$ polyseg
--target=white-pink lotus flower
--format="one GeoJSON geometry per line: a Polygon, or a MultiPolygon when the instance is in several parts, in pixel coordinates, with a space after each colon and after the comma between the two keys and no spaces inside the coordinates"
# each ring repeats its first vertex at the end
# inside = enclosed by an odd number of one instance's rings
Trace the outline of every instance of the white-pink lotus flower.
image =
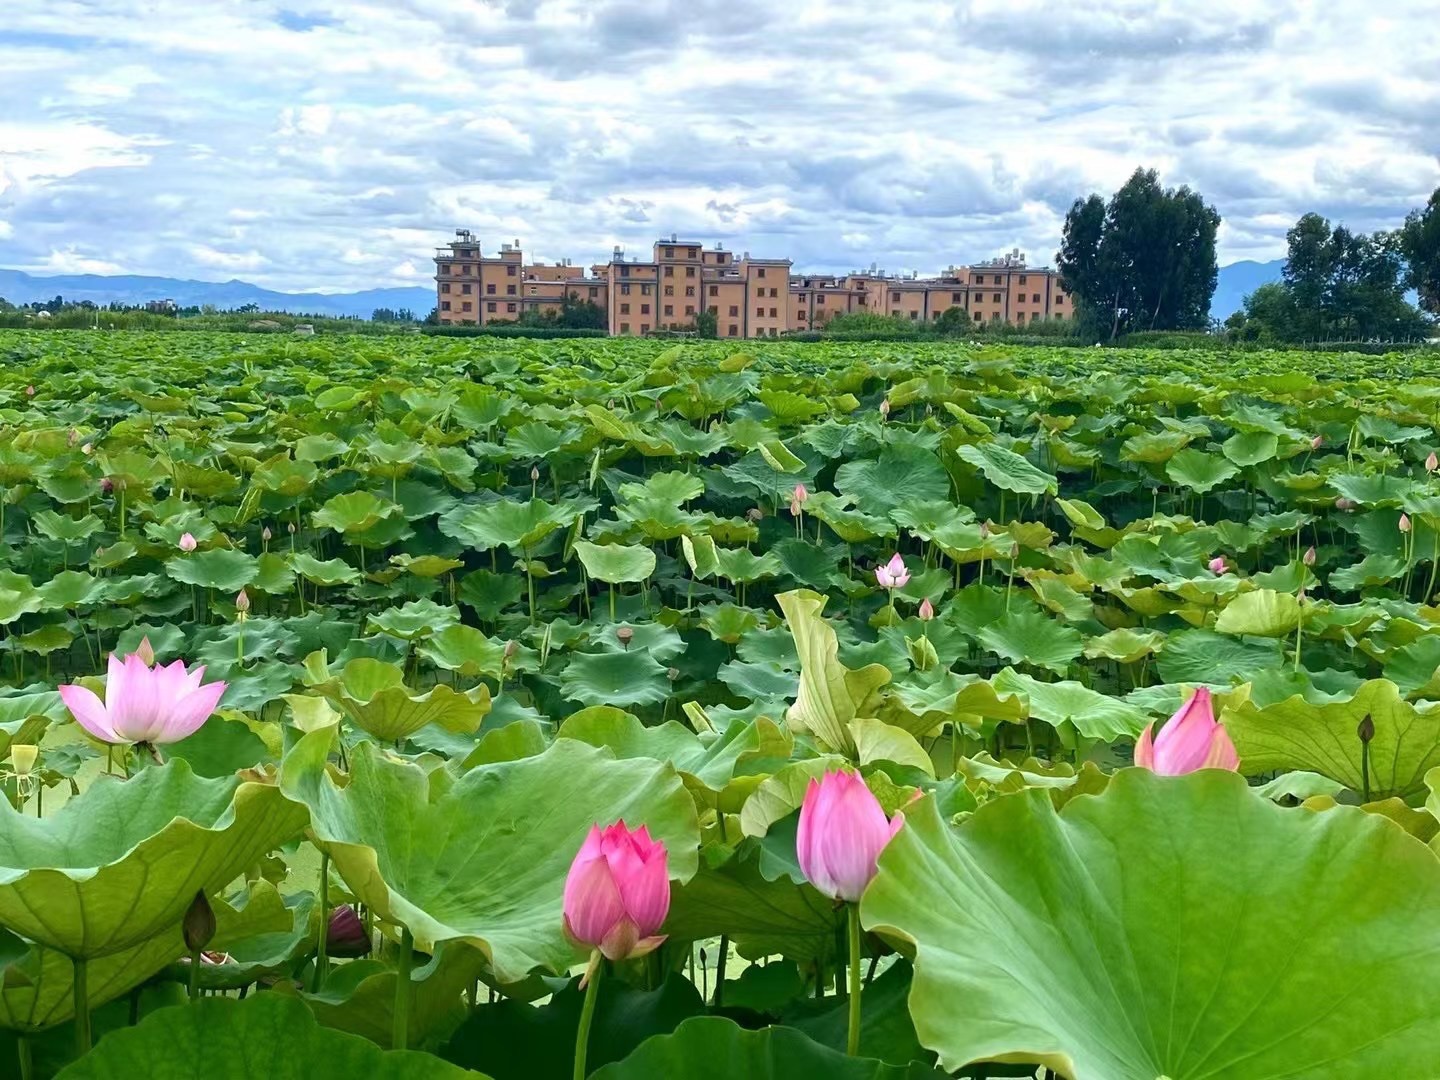
{"type": "Polygon", "coordinates": [[[895,553],[885,565],[876,568],[875,574],[878,584],[882,587],[889,589],[898,589],[906,585],[910,579],[910,574],[903,559],[899,553],[895,553]]]}
{"type": "Polygon", "coordinates": [[[80,725],[99,741],[114,745],[137,744],[161,745],[176,742],[196,732],[214,712],[228,684],[223,681],[202,685],[204,665],[188,673],[182,659],[165,666],[149,667],[142,656],[133,653],[123,659],[114,653],[110,654],[104,701],[86,687],[74,684],[58,687],[62,700],[80,725]]]}

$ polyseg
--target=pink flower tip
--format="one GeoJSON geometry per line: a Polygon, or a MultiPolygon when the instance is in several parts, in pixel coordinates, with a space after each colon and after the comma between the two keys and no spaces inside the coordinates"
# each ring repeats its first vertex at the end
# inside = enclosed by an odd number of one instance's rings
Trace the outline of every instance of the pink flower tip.
{"type": "Polygon", "coordinates": [[[856,772],[844,769],[826,773],[822,778],[810,780],[800,811],[796,844],[798,862],[809,881],[822,894],[838,901],[857,902],[877,872],[877,862],[881,852],[905,822],[900,813],[887,820],[879,801],[856,772]]]}
{"type": "Polygon", "coordinates": [[[1153,734],[1154,724],[1147,725],[1135,745],[1134,764],[1161,775],[1171,776],[1187,774],[1204,768],[1216,768],[1237,772],[1240,761],[1233,743],[1223,725],[1216,720],[1210,690],[1200,686],[1165,724],[1157,737],[1153,734]]]}
{"type": "Polygon", "coordinates": [[[808,490],[805,484],[800,483],[795,486],[793,493],[793,501],[804,504],[808,499],[809,495],[808,490]]]}
{"type": "Polygon", "coordinates": [[[1311,440],[1311,446],[1312,450],[1318,450],[1323,444],[1323,437],[1317,433],[1311,440]]]}
{"type": "Polygon", "coordinates": [[[1308,567],[1315,565],[1317,557],[1316,548],[1312,545],[1307,549],[1302,558],[1304,565],[1308,567]]]}

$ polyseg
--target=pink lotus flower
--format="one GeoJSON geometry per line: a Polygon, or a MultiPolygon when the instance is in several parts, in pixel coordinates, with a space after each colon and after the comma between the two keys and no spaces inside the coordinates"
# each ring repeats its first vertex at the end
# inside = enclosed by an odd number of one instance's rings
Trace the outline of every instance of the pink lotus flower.
{"type": "Polygon", "coordinates": [[[24,392],[27,397],[34,397],[37,391],[34,385],[28,385],[24,392]]]}
{"type": "Polygon", "coordinates": [[[1311,446],[1312,450],[1318,450],[1323,444],[1323,437],[1317,433],[1311,440],[1311,446]]]}
{"type": "Polygon", "coordinates": [[[928,597],[923,599],[918,609],[917,615],[920,620],[928,622],[934,619],[935,615],[935,610],[933,605],[928,597]]]}
{"type": "Polygon", "coordinates": [[[1215,719],[1211,694],[1208,688],[1200,687],[1166,723],[1158,737],[1152,737],[1154,723],[1147,725],[1136,744],[1134,754],[1135,764],[1158,774],[1170,776],[1181,775],[1207,768],[1215,768],[1238,771],[1239,761],[1235,747],[1224,727],[1215,719]]]}
{"type": "Polygon", "coordinates": [[[1303,555],[1302,560],[1305,566],[1310,567],[1315,565],[1317,555],[1315,547],[1312,544],[1303,555]]]}
{"type": "Polygon", "coordinates": [[[1427,472],[1434,473],[1440,466],[1440,460],[1434,451],[1431,451],[1425,460],[1424,465],[1427,472]]]}
{"type": "Polygon", "coordinates": [[[1402,512],[1398,524],[1399,531],[1403,533],[1410,533],[1412,524],[1408,514],[1402,512]]]}
{"type": "Polygon", "coordinates": [[[356,958],[368,955],[371,950],[371,942],[363,923],[353,907],[348,904],[341,904],[334,908],[328,921],[326,950],[328,955],[337,958],[356,958]]]}
{"type": "Polygon", "coordinates": [[[142,656],[133,653],[123,659],[114,653],[110,654],[104,702],[88,688],[73,684],[58,687],[62,700],[80,725],[99,741],[116,745],[141,743],[160,745],[176,742],[195,732],[214,712],[227,686],[224,681],[201,685],[205,669],[203,665],[188,673],[182,659],[162,667],[149,667],[142,656]]]}
{"type": "Polygon", "coordinates": [[[875,575],[880,586],[889,589],[898,589],[907,584],[910,579],[910,574],[902,557],[896,552],[886,565],[876,568],[875,575]]]}
{"type": "Polygon", "coordinates": [[[796,843],[798,861],[809,882],[822,894],[836,900],[857,902],[877,871],[877,858],[905,821],[898,812],[888,822],[878,801],[858,774],[845,769],[826,773],[821,780],[810,780],[801,808],[796,843]]]}
{"type": "Polygon", "coordinates": [[[802,504],[808,500],[808,490],[805,484],[799,482],[794,489],[792,497],[792,501],[796,503],[802,504]]]}
{"type": "Polygon", "coordinates": [[[1208,568],[1215,574],[1223,574],[1227,572],[1227,564],[1224,556],[1217,556],[1208,561],[1208,568]]]}
{"type": "Polygon", "coordinates": [[[645,825],[632,831],[621,821],[603,829],[593,826],[571,865],[564,888],[563,910],[566,933],[577,943],[594,948],[613,961],[647,954],[666,939],[656,934],[668,914],[670,895],[667,852],[663,841],[652,840],[645,825]]]}
{"type": "Polygon", "coordinates": [[[180,538],[178,542],[179,549],[183,552],[189,553],[195,551],[198,545],[194,536],[190,533],[186,531],[180,538]]]}

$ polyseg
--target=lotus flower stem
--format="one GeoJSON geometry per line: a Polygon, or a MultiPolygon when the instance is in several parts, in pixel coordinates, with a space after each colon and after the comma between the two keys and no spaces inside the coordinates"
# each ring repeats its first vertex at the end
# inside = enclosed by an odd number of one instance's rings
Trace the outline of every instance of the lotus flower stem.
{"type": "Polygon", "coordinates": [[[189,959],[188,982],[187,986],[188,1000],[192,1003],[199,999],[199,977],[202,961],[201,948],[197,947],[190,951],[189,959]]]}
{"type": "Polygon", "coordinates": [[[73,970],[73,1002],[75,1041],[77,1056],[83,1056],[90,1051],[92,1044],[91,1022],[87,981],[87,961],[82,958],[72,958],[73,970]]]}
{"type": "Polygon", "coordinates": [[[1431,533],[1433,538],[1432,547],[1432,567],[1426,588],[1425,594],[1422,598],[1422,603],[1428,603],[1433,596],[1436,584],[1437,572],[1440,568],[1440,530],[1436,530],[1431,533]]]}
{"type": "Polygon", "coordinates": [[[329,909],[328,886],[330,857],[327,852],[322,852],[319,881],[319,926],[315,967],[312,979],[311,992],[316,994],[323,987],[328,965],[327,951],[329,927],[329,909]]]}
{"type": "Polygon", "coordinates": [[[730,942],[728,935],[722,934],[719,940],[719,948],[716,969],[716,981],[712,1004],[717,1009],[722,1006],[723,993],[730,942]]]}
{"type": "Polygon", "coordinates": [[[18,1035],[16,1040],[21,1080],[33,1080],[34,1073],[32,1049],[29,1038],[23,1035],[18,1035]]]}
{"type": "Polygon", "coordinates": [[[587,981],[584,1000],[577,1033],[573,1076],[574,1080],[585,1080],[589,1036],[598,995],[597,991],[604,967],[600,952],[597,948],[592,954],[587,974],[587,981]]]}
{"type": "Polygon", "coordinates": [[[848,904],[849,956],[849,990],[847,1052],[849,1056],[858,1056],[860,1041],[861,1019],[861,933],[859,903],[848,904]]]}
{"type": "Polygon", "coordinates": [[[411,987],[411,970],[413,959],[413,933],[407,926],[402,931],[397,967],[397,979],[393,1013],[392,1049],[406,1049],[408,1045],[408,1027],[412,996],[411,987]]]}

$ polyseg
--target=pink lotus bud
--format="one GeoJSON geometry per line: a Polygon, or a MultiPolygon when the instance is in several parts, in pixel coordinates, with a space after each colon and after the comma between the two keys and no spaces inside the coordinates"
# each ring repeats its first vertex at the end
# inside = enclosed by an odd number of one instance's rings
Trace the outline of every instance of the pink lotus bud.
{"type": "Polygon", "coordinates": [[[341,904],[334,908],[328,921],[326,950],[328,955],[337,958],[357,958],[367,956],[371,950],[371,942],[362,922],[354,908],[348,904],[341,904]]]}
{"type": "Polygon", "coordinates": [[[294,535],[296,532],[296,526],[292,521],[287,524],[287,530],[290,535],[294,535]]]}
{"type": "Polygon", "coordinates": [[[273,533],[268,525],[262,528],[262,541],[267,543],[273,539],[273,533]]]}
{"type": "Polygon", "coordinates": [[[922,621],[927,622],[933,620],[935,616],[935,610],[933,605],[929,598],[924,598],[918,608],[917,617],[922,621]]]}
{"type": "Polygon", "coordinates": [[[201,685],[205,669],[203,665],[188,673],[182,659],[165,666],[149,667],[137,653],[122,659],[113,652],[109,657],[105,702],[87,688],[75,684],[59,686],[60,697],[79,724],[97,740],[110,744],[165,744],[178,741],[195,732],[213,714],[227,686],[224,681],[201,685]]]}
{"type": "Polygon", "coordinates": [[[805,484],[800,483],[795,486],[792,497],[792,501],[802,504],[808,500],[808,490],[805,484]]]}
{"type": "Polygon", "coordinates": [[[1227,570],[1227,564],[1224,556],[1216,556],[1207,563],[1208,567],[1214,574],[1224,574],[1227,570]]]}
{"type": "Polygon", "coordinates": [[[195,551],[198,545],[196,540],[191,533],[187,532],[180,537],[178,544],[179,549],[183,552],[189,553],[195,551]]]}
{"type": "Polygon", "coordinates": [[[1317,555],[1315,547],[1312,544],[1304,553],[1302,560],[1305,566],[1310,567],[1314,566],[1316,561],[1317,555]]]}
{"type": "Polygon", "coordinates": [[[882,419],[887,418],[891,411],[891,406],[887,398],[882,400],[879,409],[882,419]]]}
{"type": "Polygon", "coordinates": [[[1318,450],[1323,444],[1323,437],[1317,433],[1312,439],[1310,443],[1312,450],[1318,450]]]}
{"type": "Polygon", "coordinates": [[[1211,694],[1208,688],[1200,686],[1166,723],[1158,737],[1152,737],[1154,723],[1147,725],[1136,744],[1134,754],[1135,764],[1158,774],[1170,776],[1181,775],[1207,768],[1217,768],[1238,772],[1239,760],[1234,745],[1224,727],[1215,719],[1211,694]]]}
{"type": "Polygon", "coordinates": [[[1410,533],[1412,526],[1408,515],[1402,512],[1398,524],[1399,531],[1403,533],[1410,533]]]}
{"type": "Polygon", "coordinates": [[[32,385],[28,385],[25,389],[25,396],[33,398],[36,394],[36,388],[32,385]]]}
{"type": "Polygon", "coordinates": [[[826,897],[856,903],[877,871],[876,863],[881,852],[904,823],[904,817],[898,813],[888,821],[878,801],[858,774],[845,769],[826,773],[821,780],[810,780],[801,808],[796,841],[798,863],[812,885],[826,897]]]}
{"type": "Polygon", "coordinates": [[[564,922],[567,935],[580,945],[597,948],[612,962],[649,953],[666,939],[656,934],[668,914],[670,899],[667,852],[663,841],[652,840],[646,826],[631,831],[622,821],[603,829],[593,826],[573,861],[565,883],[563,901],[564,922]]]}
{"type": "Polygon", "coordinates": [[[148,636],[144,636],[132,655],[138,657],[147,668],[154,666],[156,657],[152,646],[148,639],[148,636]]]}
{"type": "Polygon", "coordinates": [[[1356,501],[1347,497],[1340,497],[1335,500],[1335,505],[1336,509],[1344,511],[1350,511],[1355,509],[1359,505],[1356,501]]]}
{"type": "Polygon", "coordinates": [[[114,483],[110,477],[103,477],[100,482],[100,490],[103,495],[108,495],[112,493],[114,489],[114,483]]]}
{"type": "Polygon", "coordinates": [[[876,579],[880,586],[889,589],[898,589],[907,584],[910,579],[910,574],[902,557],[896,552],[887,564],[877,568],[875,572],[876,579]]]}
{"type": "Polygon", "coordinates": [[[234,604],[236,611],[242,615],[247,614],[251,609],[251,602],[246,590],[243,587],[236,596],[234,604]]]}
{"type": "Polygon", "coordinates": [[[1427,456],[1424,463],[1427,473],[1434,473],[1440,466],[1440,459],[1433,450],[1427,456]]]}
{"type": "Polygon", "coordinates": [[[530,472],[530,478],[533,483],[538,481],[540,474],[538,466],[532,465],[532,468],[530,472]]]}

